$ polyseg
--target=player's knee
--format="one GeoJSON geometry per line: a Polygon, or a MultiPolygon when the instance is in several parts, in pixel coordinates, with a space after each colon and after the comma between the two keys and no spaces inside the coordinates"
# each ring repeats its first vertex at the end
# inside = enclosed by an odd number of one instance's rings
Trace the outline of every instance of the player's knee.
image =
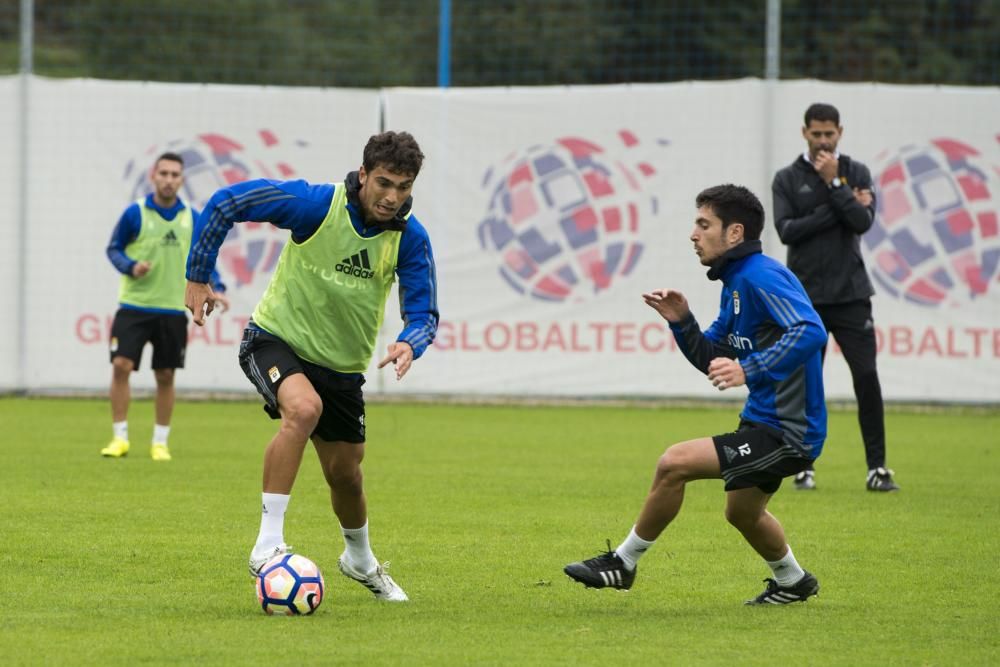
{"type": "Polygon", "coordinates": [[[336,462],[324,471],[328,484],[342,494],[348,494],[361,495],[363,487],[363,475],[360,466],[356,464],[353,462],[336,462]]]}
{"type": "Polygon", "coordinates": [[[314,431],[322,412],[322,402],[318,395],[312,394],[295,397],[285,402],[281,407],[283,426],[310,434],[314,431]]]}
{"type": "Polygon", "coordinates": [[[670,484],[684,482],[688,478],[685,457],[673,448],[669,448],[658,460],[656,470],[656,478],[658,482],[670,484]]]}
{"type": "Polygon", "coordinates": [[[155,369],[154,374],[157,385],[163,387],[169,387],[173,385],[175,376],[175,372],[174,369],[155,369]]]}
{"type": "Polygon", "coordinates": [[[134,369],[134,363],[130,358],[119,356],[113,358],[112,363],[113,371],[115,375],[127,377],[134,369]]]}

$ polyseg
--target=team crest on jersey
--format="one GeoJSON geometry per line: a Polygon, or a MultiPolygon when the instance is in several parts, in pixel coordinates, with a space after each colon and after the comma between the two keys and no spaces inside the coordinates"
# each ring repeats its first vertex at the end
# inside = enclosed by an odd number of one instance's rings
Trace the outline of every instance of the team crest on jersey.
{"type": "Polygon", "coordinates": [[[733,295],[733,301],[734,313],[738,315],[740,312],[740,296],[738,291],[734,290],[733,295]]]}

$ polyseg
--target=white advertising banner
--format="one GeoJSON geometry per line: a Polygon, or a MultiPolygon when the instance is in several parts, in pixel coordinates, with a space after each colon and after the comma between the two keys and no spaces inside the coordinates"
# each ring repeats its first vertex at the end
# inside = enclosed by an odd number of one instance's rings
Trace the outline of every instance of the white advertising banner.
{"type": "MultiPolygon", "coordinates": [[[[150,191],[148,174],[157,155],[169,149],[184,157],[186,181],[181,195],[199,209],[219,186],[249,178],[301,178],[317,182],[341,180],[349,170],[358,168],[366,139],[378,129],[378,92],[112,82],[88,80],[49,80],[37,78],[32,81],[30,187],[27,290],[29,305],[27,327],[28,389],[101,388],[110,384],[108,343],[120,276],[107,259],[105,251],[113,228],[126,206],[150,191]]],[[[288,233],[268,225],[236,224],[220,252],[219,269],[234,305],[229,313],[212,315],[206,328],[191,326],[186,368],[176,376],[179,389],[250,390],[236,359],[241,331],[264,287],[288,233]]],[[[154,387],[148,347],[132,385],[154,387]]]]}
{"type": "Polygon", "coordinates": [[[676,85],[465,90],[391,90],[386,93],[386,126],[411,130],[429,158],[416,185],[414,212],[427,223],[437,258],[442,325],[436,343],[399,389],[469,394],[611,396],[718,395],[677,350],[665,322],[642,301],[642,293],[659,287],[677,287],[687,295],[695,314],[706,327],[717,313],[719,285],[708,281],[689,240],[695,214],[694,197],[702,188],[724,182],[759,183],[762,167],[759,156],[764,119],[761,86],[755,81],[676,85]]]}
{"type": "MultiPolygon", "coordinates": [[[[28,390],[105,389],[110,379],[107,348],[119,277],[104,254],[113,227],[127,204],[149,192],[148,169],[159,152],[177,150],[187,160],[185,197],[199,208],[219,185],[255,177],[337,181],[359,165],[364,142],[381,127],[413,132],[427,157],[414,191],[414,213],[427,227],[436,253],[442,321],[437,341],[399,384],[390,372],[370,372],[369,392],[443,394],[457,396],[716,397],[721,395],[681,356],[663,320],[642,302],[641,293],[664,286],[683,290],[703,328],[717,315],[719,284],[708,281],[689,240],[699,190],[726,182],[745,184],[761,196],[767,212],[765,251],[784,261],[785,251],[773,230],[770,189],[773,173],[803,152],[802,115],[809,103],[823,100],[839,107],[845,132],[839,149],[871,167],[879,200],[879,217],[861,244],[877,293],[873,300],[883,392],[887,400],[1000,402],[1000,90],[744,80],[653,85],[549,88],[334,90],[30,79],[29,161],[21,166],[14,151],[0,153],[0,198],[8,221],[18,216],[16,171],[29,174],[25,280],[17,274],[18,224],[4,222],[0,235],[0,307],[14,313],[19,288],[28,303],[21,374],[12,364],[0,368],[0,389],[23,383],[28,390]]],[[[212,316],[206,329],[192,327],[186,369],[177,375],[179,389],[249,390],[235,359],[241,330],[269,277],[288,233],[264,224],[243,223],[226,239],[218,266],[234,303],[232,312],[212,316]]],[[[0,77],[0,133],[15,146],[20,80],[0,77]]],[[[828,397],[852,398],[850,373],[835,345],[831,345],[826,371],[828,397]]],[[[377,358],[402,326],[391,301],[377,358]]],[[[152,387],[148,350],[133,385],[152,387]]],[[[11,359],[18,348],[16,336],[0,337],[0,353],[11,359]]]]}
{"type": "MultiPolygon", "coordinates": [[[[772,175],[806,149],[800,130],[804,111],[811,102],[825,101],[840,107],[845,133],[840,149],[872,168],[880,201],[879,220],[862,244],[878,292],[874,304],[883,390],[887,400],[1000,401],[1000,238],[996,227],[1000,202],[1000,94],[999,90],[744,81],[736,82],[555,89],[388,90],[386,96],[388,127],[413,131],[429,157],[415,190],[415,210],[430,229],[438,260],[442,324],[437,343],[405,382],[390,390],[478,394],[614,396],[717,396],[716,390],[684,361],[658,316],[641,302],[641,292],[666,285],[685,291],[703,328],[716,316],[719,284],[707,281],[688,240],[697,191],[728,181],[747,185],[763,198],[768,215],[765,251],[783,260],[786,254],[772,229],[770,188],[772,175]]],[[[834,343],[827,363],[827,394],[834,399],[854,396],[848,370],[834,343]]]]}

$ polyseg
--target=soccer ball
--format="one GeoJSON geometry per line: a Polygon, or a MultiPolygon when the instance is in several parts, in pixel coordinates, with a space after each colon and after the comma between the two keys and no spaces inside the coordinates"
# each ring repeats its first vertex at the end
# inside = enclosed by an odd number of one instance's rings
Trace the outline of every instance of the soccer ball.
{"type": "Polygon", "coordinates": [[[258,600],[264,612],[269,615],[310,615],[320,606],[324,592],[324,583],[322,575],[317,565],[306,557],[296,554],[282,554],[273,558],[263,566],[257,578],[256,588],[258,600]]]}

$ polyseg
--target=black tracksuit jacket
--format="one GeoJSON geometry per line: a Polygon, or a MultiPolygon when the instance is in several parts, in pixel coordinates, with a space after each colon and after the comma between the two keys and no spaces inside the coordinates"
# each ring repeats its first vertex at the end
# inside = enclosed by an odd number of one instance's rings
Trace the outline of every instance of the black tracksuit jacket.
{"type": "Polygon", "coordinates": [[[871,174],[865,165],[841,153],[838,159],[838,175],[844,183],[840,188],[829,188],[810,163],[801,155],[790,165],[776,172],[772,185],[774,220],[781,241],[788,246],[787,265],[799,279],[814,305],[842,304],[871,298],[874,290],[865,268],[860,249],[860,236],[869,230],[874,220],[875,204],[871,174]],[[852,187],[872,190],[873,200],[869,207],[864,207],[855,199],[852,187]]]}

